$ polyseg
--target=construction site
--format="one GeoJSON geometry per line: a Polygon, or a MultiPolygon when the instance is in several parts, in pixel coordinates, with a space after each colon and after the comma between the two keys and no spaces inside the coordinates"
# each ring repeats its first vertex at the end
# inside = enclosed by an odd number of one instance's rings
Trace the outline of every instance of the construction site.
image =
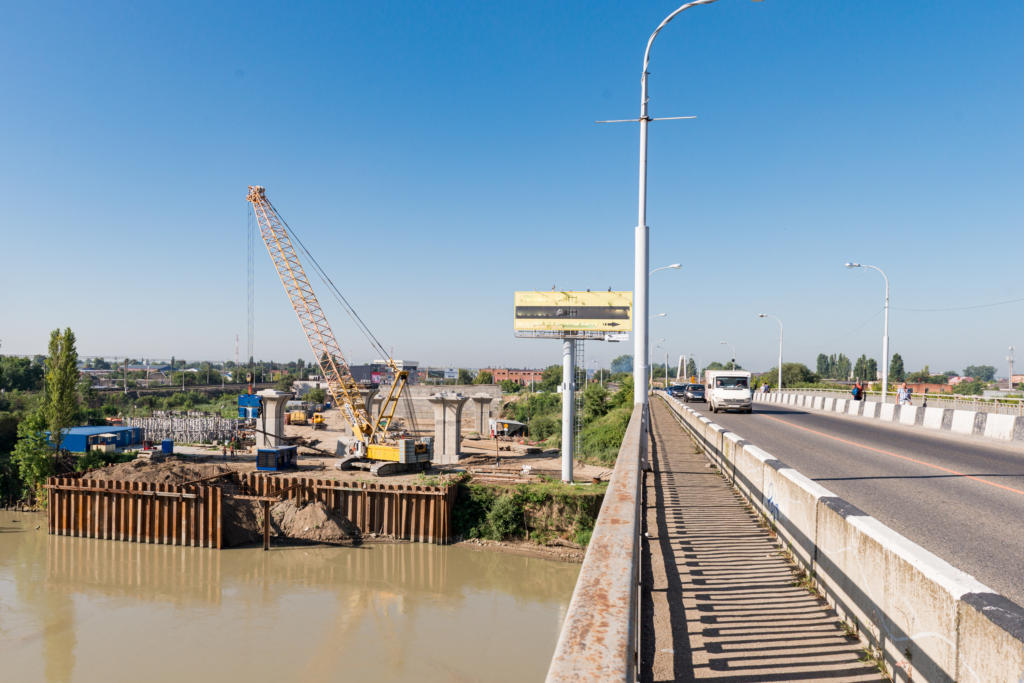
{"type": "MultiPolygon", "coordinates": [[[[48,529],[53,534],[138,542],[218,548],[261,543],[266,550],[273,542],[355,544],[368,539],[448,543],[453,539],[452,514],[459,482],[465,478],[496,485],[539,483],[564,477],[557,450],[545,450],[518,434],[523,424],[501,419],[502,391],[495,385],[435,387],[410,385],[409,371],[392,357],[271,204],[263,187],[249,186],[248,198],[252,217],[318,365],[327,400],[321,405],[294,402],[294,392],[267,389],[239,394],[236,420],[197,412],[158,412],[148,417],[127,417],[118,432],[82,434],[83,451],[141,445],[136,459],[76,475],[49,478],[48,529]],[[303,266],[308,264],[386,366],[386,382],[374,385],[356,381],[303,266]]],[[[610,469],[579,463],[572,479],[591,486],[609,479],[610,469]]],[[[252,243],[250,239],[249,358],[252,354],[252,243]]]]}

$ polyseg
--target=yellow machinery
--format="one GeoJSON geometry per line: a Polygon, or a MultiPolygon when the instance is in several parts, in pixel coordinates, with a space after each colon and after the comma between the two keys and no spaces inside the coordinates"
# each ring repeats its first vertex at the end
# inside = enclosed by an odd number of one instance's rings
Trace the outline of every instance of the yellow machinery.
{"type": "Polygon", "coordinates": [[[288,423],[292,425],[307,425],[307,416],[305,411],[301,410],[295,410],[288,413],[288,423]]]}
{"type": "Polygon", "coordinates": [[[311,422],[314,429],[326,429],[326,421],[324,416],[321,412],[317,412],[313,414],[311,422]]]}
{"type": "Polygon", "coordinates": [[[432,443],[392,438],[388,431],[407,381],[408,371],[400,369],[380,343],[372,334],[298,239],[299,245],[310,259],[315,270],[339,299],[376,349],[386,359],[394,379],[377,420],[371,419],[360,398],[359,388],[342,353],[298,256],[286,223],[268,199],[263,186],[249,186],[247,199],[251,204],[263,240],[318,363],[329,391],[352,431],[352,436],[339,440],[339,468],[363,467],[378,475],[394,473],[411,467],[422,468],[429,464],[432,456],[432,443]]]}

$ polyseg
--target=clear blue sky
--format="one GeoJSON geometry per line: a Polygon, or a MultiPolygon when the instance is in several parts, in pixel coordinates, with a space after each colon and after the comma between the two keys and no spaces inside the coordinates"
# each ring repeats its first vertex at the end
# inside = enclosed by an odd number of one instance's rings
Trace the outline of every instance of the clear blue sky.
{"type": "MultiPolygon", "coordinates": [[[[512,291],[520,289],[632,288],[638,130],[635,124],[595,125],[593,120],[637,116],[643,43],[673,2],[449,3],[7,3],[0,27],[1,232],[4,248],[0,329],[3,353],[41,353],[50,328],[72,326],[83,354],[231,359],[237,333],[246,352],[245,186],[260,184],[393,354],[431,364],[540,366],[559,361],[558,343],[512,338],[512,291]]],[[[721,339],[735,344],[740,364],[760,370],[776,360],[777,326],[754,316],[764,310],[786,322],[786,357],[813,365],[817,352],[880,355],[882,282],[877,273],[843,269],[848,259],[881,265],[892,279],[892,346],[911,368],[958,369],[971,362],[1004,366],[1007,345],[1024,348],[1024,303],[941,313],[904,310],[969,306],[1022,298],[1024,179],[1024,5],[1017,0],[911,3],[723,0],[682,14],[657,40],[651,67],[651,115],[697,114],[698,120],[651,124],[649,213],[652,267],[682,260],[686,269],[653,276],[651,310],[670,314],[652,325],[673,358],[690,351],[702,362],[726,357],[721,339]]],[[[311,356],[262,245],[256,255],[256,356],[283,359],[311,356]]],[[[372,355],[339,309],[328,314],[353,363],[372,355]]],[[[587,356],[604,361],[632,350],[631,344],[590,344],[587,356]]]]}

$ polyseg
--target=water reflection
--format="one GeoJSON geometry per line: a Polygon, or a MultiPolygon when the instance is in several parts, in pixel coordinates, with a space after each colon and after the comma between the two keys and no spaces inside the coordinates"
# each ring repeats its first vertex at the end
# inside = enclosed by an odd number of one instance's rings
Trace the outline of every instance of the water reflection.
{"type": "Polygon", "coordinates": [[[365,678],[376,680],[446,680],[459,679],[520,680],[543,677],[579,567],[543,560],[421,544],[371,545],[358,548],[302,547],[221,551],[51,536],[32,528],[42,520],[0,511],[0,661],[25,680],[119,680],[135,666],[147,671],[160,663],[148,680],[172,680],[181,676],[215,678],[335,680],[365,678]]]}

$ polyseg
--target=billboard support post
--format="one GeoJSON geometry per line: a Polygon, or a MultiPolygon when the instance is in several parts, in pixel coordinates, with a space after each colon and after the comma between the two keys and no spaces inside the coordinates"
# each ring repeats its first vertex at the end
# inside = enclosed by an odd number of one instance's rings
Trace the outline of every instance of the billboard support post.
{"type": "Polygon", "coordinates": [[[584,340],[607,341],[625,341],[633,325],[633,297],[630,291],[609,291],[515,291],[514,314],[514,336],[522,338],[557,339],[562,341],[562,429],[561,433],[562,481],[569,484],[573,482],[573,458],[575,451],[577,350],[584,340]]]}
{"type": "Polygon", "coordinates": [[[562,346],[563,379],[562,384],[562,423],[561,427],[562,481],[566,483],[573,483],[573,457],[575,450],[574,446],[575,402],[575,348],[577,341],[573,339],[564,339],[562,346]]]}

